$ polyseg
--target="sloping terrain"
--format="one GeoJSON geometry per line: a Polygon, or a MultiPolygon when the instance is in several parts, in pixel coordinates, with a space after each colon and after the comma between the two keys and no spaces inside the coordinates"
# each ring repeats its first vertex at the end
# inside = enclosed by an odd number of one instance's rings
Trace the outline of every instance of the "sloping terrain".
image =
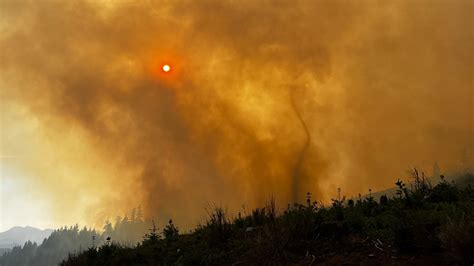
{"type": "Polygon", "coordinates": [[[40,245],[46,237],[47,238],[54,231],[51,229],[47,229],[43,230],[36,228],[28,226],[24,227],[16,226],[4,232],[0,233],[0,249],[9,249],[15,246],[23,245],[27,241],[35,242],[40,245]]]}
{"type": "MultiPolygon", "coordinates": [[[[436,265],[472,265],[474,260],[474,189],[470,186],[457,186],[443,178],[434,187],[424,179],[416,179],[411,187],[398,180],[395,197],[381,196],[378,200],[368,196],[357,200],[336,199],[330,207],[319,206],[316,202],[310,201],[306,204],[289,206],[282,213],[278,212],[274,202],[270,202],[266,207],[254,210],[248,215],[231,220],[222,208],[217,208],[210,214],[206,223],[189,234],[180,235],[171,220],[161,233],[155,227],[138,246],[131,248],[108,242],[99,247],[91,248],[82,253],[70,256],[62,265],[276,265],[436,265]]],[[[472,180],[472,174],[465,177],[472,180]]]]}

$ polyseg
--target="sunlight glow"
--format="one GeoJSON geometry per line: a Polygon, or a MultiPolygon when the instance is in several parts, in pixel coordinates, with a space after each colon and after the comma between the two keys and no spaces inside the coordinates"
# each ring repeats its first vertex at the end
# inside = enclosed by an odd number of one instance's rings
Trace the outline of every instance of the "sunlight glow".
{"type": "Polygon", "coordinates": [[[163,64],[162,70],[165,72],[169,72],[171,69],[170,65],[166,64],[164,66],[163,64]]]}

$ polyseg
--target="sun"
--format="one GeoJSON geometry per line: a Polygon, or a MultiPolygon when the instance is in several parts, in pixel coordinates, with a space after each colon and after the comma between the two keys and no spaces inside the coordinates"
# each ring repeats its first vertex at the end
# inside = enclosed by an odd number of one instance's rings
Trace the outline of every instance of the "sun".
{"type": "Polygon", "coordinates": [[[167,64],[166,64],[162,66],[162,70],[165,72],[169,72],[171,70],[171,66],[167,64]]]}

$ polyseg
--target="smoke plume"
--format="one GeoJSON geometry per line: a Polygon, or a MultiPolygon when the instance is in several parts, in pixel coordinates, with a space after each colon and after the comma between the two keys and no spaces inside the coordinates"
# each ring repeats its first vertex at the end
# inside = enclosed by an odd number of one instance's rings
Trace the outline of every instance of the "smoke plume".
{"type": "Polygon", "coordinates": [[[51,211],[60,222],[70,223],[82,217],[95,223],[141,204],[147,215],[165,219],[172,217],[179,225],[188,226],[198,221],[208,203],[222,204],[236,211],[244,204],[255,207],[274,195],[282,204],[303,198],[308,190],[316,199],[326,201],[335,195],[337,186],[348,196],[363,191],[388,187],[414,165],[428,169],[437,161],[443,169],[473,165],[471,157],[462,162],[462,155],[473,151],[473,68],[474,58],[473,1],[251,1],[24,1],[2,0],[0,5],[0,87],[2,110],[2,154],[12,154],[17,158],[2,161],[36,187],[31,191],[51,200],[51,211]],[[168,75],[159,68],[166,63],[173,67],[168,75]]]}

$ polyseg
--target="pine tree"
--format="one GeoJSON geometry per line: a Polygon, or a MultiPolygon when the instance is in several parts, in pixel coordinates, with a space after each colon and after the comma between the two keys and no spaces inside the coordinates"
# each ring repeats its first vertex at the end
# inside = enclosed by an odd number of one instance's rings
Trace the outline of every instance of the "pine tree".
{"type": "Polygon", "coordinates": [[[178,228],[173,224],[172,219],[170,219],[168,224],[167,224],[163,230],[163,234],[165,238],[165,239],[170,240],[174,239],[178,236],[179,232],[178,228]]]}

